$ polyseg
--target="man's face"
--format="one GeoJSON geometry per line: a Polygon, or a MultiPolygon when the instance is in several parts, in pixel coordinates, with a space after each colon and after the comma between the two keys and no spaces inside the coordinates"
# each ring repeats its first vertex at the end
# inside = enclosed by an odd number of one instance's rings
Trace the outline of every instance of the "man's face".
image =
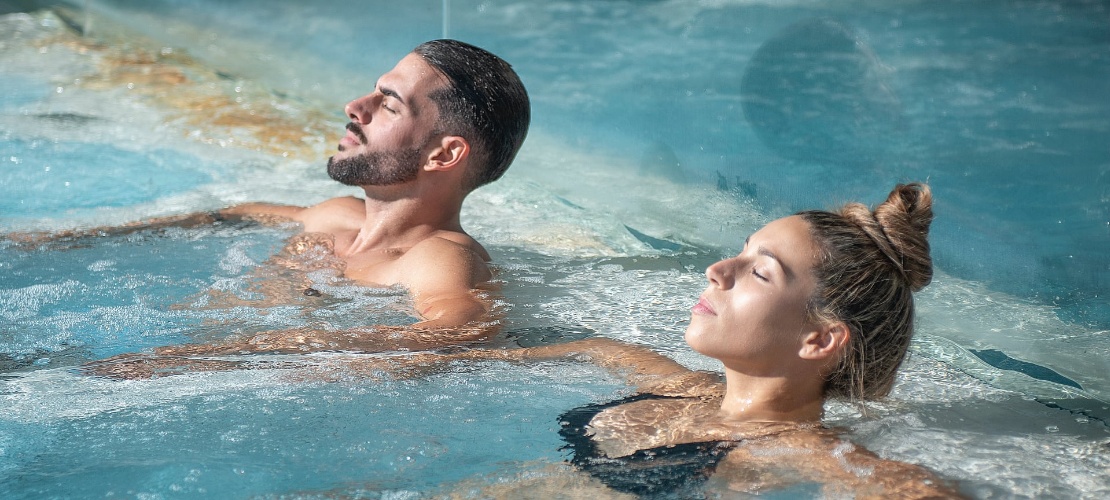
{"type": "Polygon", "coordinates": [[[438,109],[428,96],[434,91],[446,85],[446,81],[417,54],[410,54],[399,62],[395,68],[380,77],[373,92],[348,103],[345,110],[351,121],[347,126],[347,132],[338,145],[339,152],[328,160],[328,173],[332,178],[347,185],[360,186],[385,186],[411,182],[416,179],[425,161],[425,155],[433,145],[433,134],[438,116],[438,109]]]}
{"type": "MultiPolygon", "coordinates": [[[[348,186],[388,186],[411,182],[416,179],[422,165],[420,148],[378,151],[367,151],[356,156],[338,158],[339,154],[328,159],[327,169],[329,177],[348,186]]],[[[353,123],[348,125],[349,130],[355,127],[353,123]]]]}

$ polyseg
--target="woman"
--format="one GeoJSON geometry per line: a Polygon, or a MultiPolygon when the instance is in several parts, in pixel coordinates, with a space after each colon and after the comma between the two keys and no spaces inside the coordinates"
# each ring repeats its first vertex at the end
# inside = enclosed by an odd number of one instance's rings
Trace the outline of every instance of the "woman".
{"type": "Polygon", "coordinates": [[[625,400],[571,411],[563,416],[561,431],[575,453],[572,462],[615,490],[640,494],[689,496],[712,482],[719,488],[754,493],[791,486],[804,496],[911,498],[960,496],[922,468],[882,459],[843,440],[820,425],[826,399],[873,400],[889,394],[909,346],[913,331],[914,293],[931,282],[932,268],[927,236],[932,217],[930,189],[924,184],[898,185],[874,211],[854,202],[835,212],[807,211],[771,222],[748,238],[740,255],[712,264],[707,270],[708,286],[695,305],[684,339],[696,351],[722,362],[724,381],[717,374],[694,372],[644,347],[601,338],[525,349],[473,351],[449,355],[424,354],[361,363],[368,373],[412,376],[456,358],[522,360],[570,356],[596,363],[623,376],[638,389],[634,396],[625,400]]]}
{"type": "Polygon", "coordinates": [[[808,211],[773,221],[749,237],[741,253],[707,268],[708,286],[694,306],[684,340],[697,352],[721,361],[724,375],[693,371],[644,347],[600,338],[531,348],[469,351],[451,354],[424,353],[400,357],[364,359],[343,364],[342,371],[362,370],[371,375],[415,376],[459,358],[521,360],[567,357],[594,362],[626,378],[638,391],[627,400],[575,410],[563,416],[563,434],[575,452],[573,462],[611,488],[631,493],[686,495],[710,482],[717,488],[755,493],[788,486],[818,488],[824,495],[862,497],[946,497],[959,495],[919,467],[881,459],[841,439],[820,424],[826,399],[873,400],[889,394],[913,334],[914,292],[931,282],[932,268],[927,236],[932,217],[930,189],[924,184],[898,185],[874,211],[854,202],[835,212],[808,211]]]}

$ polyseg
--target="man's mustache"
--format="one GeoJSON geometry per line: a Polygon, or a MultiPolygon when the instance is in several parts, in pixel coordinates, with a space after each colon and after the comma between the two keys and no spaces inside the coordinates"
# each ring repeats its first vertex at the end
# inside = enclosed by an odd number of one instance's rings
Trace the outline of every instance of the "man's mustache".
{"type": "Polygon", "coordinates": [[[354,134],[359,140],[360,144],[365,145],[368,141],[368,140],[362,131],[360,127],[353,122],[347,122],[346,129],[354,134]]]}

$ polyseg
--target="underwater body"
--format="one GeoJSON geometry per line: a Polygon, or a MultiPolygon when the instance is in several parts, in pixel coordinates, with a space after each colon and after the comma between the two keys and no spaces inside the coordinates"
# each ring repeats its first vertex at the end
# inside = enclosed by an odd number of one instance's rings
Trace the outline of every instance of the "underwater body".
{"type": "MultiPolygon", "coordinates": [[[[955,482],[973,498],[1100,498],[1110,494],[1110,313],[1106,297],[1110,266],[1110,9],[1100,2],[516,1],[319,2],[178,0],[0,3],[0,207],[0,232],[87,228],[256,201],[304,205],[357,192],[329,180],[323,166],[344,131],[343,104],[370,91],[375,79],[418,43],[445,35],[484,47],[512,62],[532,96],[533,122],[528,139],[506,177],[468,197],[462,225],[492,253],[502,294],[504,332],[495,347],[601,336],[646,344],[695,369],[718,369],[685,346],[681,335],[710,263],[737,252],[746,236],[776,216],[855,200],[878,204],[896,182],[927,181],[934,189],[936,217],[931,238],[937,277],[918,296],[917,337],[891,398],[866,408],[830,402],[826,422],[884,458],[920,464],[955,482]]],[[[198,373],[127,383],[83,376],[79,364],[161,345],[211,341],[277,328],[406,324],[414,320],[403,290],[358,288],[325,271],[289,276],[265,265],[294,230],[248,226],[166,230],[48,244],[31,251],[0,242],[0,498],[151,496],[332,496],[417,498],[520,484],[566,468],[556,417],[570,408],[621,398],[631,390],[597,367],[567,361],[526,366],[482,362],[411,381],[297,380],[296,369],[198,373]],[[323,297],[298,294],[306,279],[323,297]]],[[[301,366],[329,363],[330,355],[260,357],[301,366]]],[[[788,498],[819,496],[819,488],[804,485],[775,494],[788,498]]]]}

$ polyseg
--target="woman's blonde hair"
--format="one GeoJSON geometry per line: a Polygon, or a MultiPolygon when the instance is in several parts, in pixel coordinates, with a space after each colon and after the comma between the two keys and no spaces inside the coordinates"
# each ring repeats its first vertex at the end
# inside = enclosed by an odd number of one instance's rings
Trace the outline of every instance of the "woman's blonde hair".
{"type": "Polygon", "coordinates": [[[927,185],[920,183],[897,185],[885,201],[873,210],[859,203],[847,204],[836,212],[807,211],[798,213],[807,223],[821,253],[814,270],[818,285],[807,309],[811,319],[819,321],[843,321],[850,329],[850,339],[838,365],[826,377],[826,396],[859,400],[873,400],[887,395],[893,386],[896,373],[907,353],[913,331],[914,313],[913,294],[931,281],[933,272],[927,235],[933,218],[931,193],[927,185]]]}

